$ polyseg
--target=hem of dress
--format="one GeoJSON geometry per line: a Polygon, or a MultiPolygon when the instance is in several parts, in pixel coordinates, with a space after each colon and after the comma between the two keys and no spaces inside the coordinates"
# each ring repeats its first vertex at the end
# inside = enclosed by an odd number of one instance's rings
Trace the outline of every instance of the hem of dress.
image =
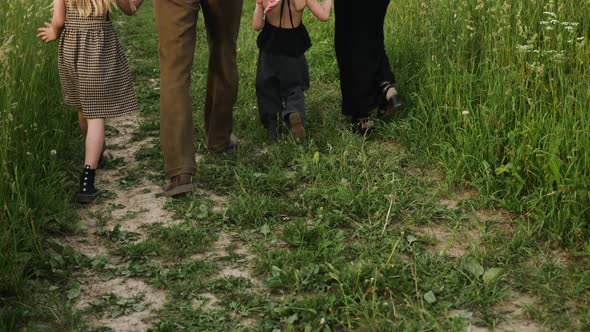
{"type": "Polygon", "coordinates": [[[82,109],[81,105],[79,104],[75,105],[69,102],[64,100],[63,103],[65,106],[75,109],[77,111],[81,111],[82,109]]]}
{"type": "Polygon", "coordinates": [[[96,114],[87,115],[82,109],[82,113],[83,113],[85,118],[88,119],[107,119],[120,117],[128,115],[139,111],[139,109],[133,109],[135,110],[131,110],[119,113],[106,115],[98,114],[94,115],[96,114]]]}

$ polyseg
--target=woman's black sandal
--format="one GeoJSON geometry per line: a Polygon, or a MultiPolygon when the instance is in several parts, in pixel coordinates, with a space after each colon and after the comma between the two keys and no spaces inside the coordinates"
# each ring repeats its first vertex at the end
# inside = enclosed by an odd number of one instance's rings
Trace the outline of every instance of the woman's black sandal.
{"type": "Polygon", "coordinates": [[[371,118],[367,117],[363,118],[353,118],[352,121],[353,131],[361,135],[367,135],[371,133],[374,129],[374,122],[371,118]]]}
{"type": "Polygon", "coordinates": [[[391,83],[387,82],[381,85],[382,92],[381,90],[383,100],[381,105],[378,110],[378,115],[377,113],[378,118],[384,121],[388,120],[395,114],[397,110],[403,106],[401,99],[397,93],[395,86],[391,83]],[[390,89],[394,89],[395,91],[394,95],[388,99],[387,95],[390,89]]]}

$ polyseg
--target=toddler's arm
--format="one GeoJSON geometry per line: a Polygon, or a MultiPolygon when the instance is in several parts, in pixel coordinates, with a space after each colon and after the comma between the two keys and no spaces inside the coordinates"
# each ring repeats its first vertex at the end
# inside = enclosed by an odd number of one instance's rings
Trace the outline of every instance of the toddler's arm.
{"type": "Polygon", "coordinates": [[[325,22],[329,20],[331,11],[332,4],[332,0],[323,0],[322,4],[319,3],[318,0],[306,0],[307,8],[308,6],[311,11],[320,21],[325,22]]]}
{"type": "Polygon", "coordinates": [[[142,5],[143,1],[144,0],[116,0],[117,4],[117,5],[125,14],[129,16],[134,15],[137,10],[142,5]]]}
{"type": "Polygon", "coordinates": [[[37,36],[43,41],[47,43],[55,40],[59,38],[62,32],[65,21],[66,12],[65,7],[65,0],[54,0],[53,18],[51,23],[46,22],[44,23],[45,27],[38,28],[38,32],[37,36]]]}
{"type": "Polygon", "coordinates": [[[256,5],[252,24],[253,28],[255,31],[259,31],[263,29],[265,22],[265,15],[263,5],[263,1],[261,0],[256,0],[256,5]]]}

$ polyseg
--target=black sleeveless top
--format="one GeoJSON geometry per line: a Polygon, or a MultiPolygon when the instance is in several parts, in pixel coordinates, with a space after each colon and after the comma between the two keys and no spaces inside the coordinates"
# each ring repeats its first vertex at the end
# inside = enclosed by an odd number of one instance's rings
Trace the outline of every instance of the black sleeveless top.
{"type": "Polygon", "coordinates": [[[307,30],[302,21],[299,26],[295,27],[293,22],[293,18],[290,5],[291,5],[291,0],[287,0],[281,2],[281,16],[278,28],[266,21],[263,29],[260,33],[257,40],[257,44],[260,50],[265,52],[293,57],[298,57],[305,53],[311,46],[311,41],[307,30]],[[282,19],[285,3],[287,3],[292,28],[282,28],[282,19]]]}

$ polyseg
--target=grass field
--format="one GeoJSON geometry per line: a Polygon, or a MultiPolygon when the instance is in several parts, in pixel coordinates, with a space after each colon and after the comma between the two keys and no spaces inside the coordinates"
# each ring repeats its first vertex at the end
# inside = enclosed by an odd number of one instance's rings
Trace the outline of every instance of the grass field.
{"type": "Polygon", "coordinates": [[[74,126],[75,113],[62,109],[56,62],[57,56],[55,47],[42,47],[35,38],[36,29],[51,13],[38,1],[3,1],[0,5],[0,301],[0,330],[8,330],[17,322],[26,321],[28,315],[51,319],[52,313],[36,305],[41,301],[60,303],[54,298],[45,297],[42,290],[69,275],[64,261],[53,260],[56,248],[51,244],[51,237],[72,230],[76,223],[76,212],[71,200],[71,185],[75,182],[70,173],[79,156],[81,143],[74,126]]]}
{"type": "Polygon", "coordinates": [[[309,142],[300,146],[287,139],[270,146],[258,121],[254,92],[256,34],[250,27],[253,2],[245,3],[239,44],[240,92],[235,115],[235,131],[243,142],[236,159],[217,160],[205,154],[202,122],[207,56],[202,18],[193,74],[199,193],[181,200],[167,200],[157,194],[164,181],[158,140],[159,82],[156,38],[151,1],[134,18],[115,17],[116,27],[129,54],[142,110],[137,119],[113,121],[109,127],[110,166],[99,175],[104,194],[92,207],[77,207],[71,203],[81,152],[73,114],[60,106],[55,46],[41,46],[34,38],[36,28],[51,15],[43,3],[19,1],[1,2],[0,36],[0,202],[0,330],[87,330],[92,326],[123,330],[320,330],[413,331],[464,330],[473,326],[501,330],[586,330],[590,328],[590,209],[590,118],[584,111],[590,108],[589,35],[590,1],[567,2],[551,1],[395,1],[390,7],[386,28],[386,43],[407,109],[390,124],[380,124],[376,135],[367,139],[351,134],[339,113],[338,73],[333,48],[333,22],[323,24],[306,18],[314,45],[308,53],[313,85],[307,95],[309,142]]]}

